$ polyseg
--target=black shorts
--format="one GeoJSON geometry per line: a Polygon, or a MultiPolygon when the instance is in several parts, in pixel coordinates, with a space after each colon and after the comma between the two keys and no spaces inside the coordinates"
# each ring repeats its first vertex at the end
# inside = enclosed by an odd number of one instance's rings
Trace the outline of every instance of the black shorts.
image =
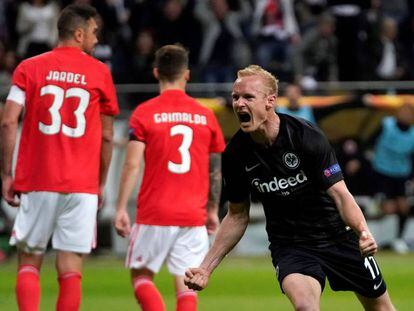
{"type": "Polygon", "coordinates": [[[406,182],[410,179],[407,177],[392,177],[381,174],[382,173],[375,172],[375,183],[377,186],[377,191],[383,193],[387,199],[394,199],[398,197],[404,197],[406,194],[406,182]]]}
{"type": "Polygon", "coordinates": [[[373,257],[362,257],[359,250],[358,239],[354,233],[350,232],[346,240],[338,242],[334,245],[321,248],[311,248],[300,246],[270,246],[272,259],[282,291],[282,281],[288,275],[294,273],[298,273],[310,276],[318,280],[323,291],[325,284],[326,276],[333,291],[353,291],[365,297],[372,298],[376,298],[382,295],[386,290],[386,285],[377,263],[373,257]]]}

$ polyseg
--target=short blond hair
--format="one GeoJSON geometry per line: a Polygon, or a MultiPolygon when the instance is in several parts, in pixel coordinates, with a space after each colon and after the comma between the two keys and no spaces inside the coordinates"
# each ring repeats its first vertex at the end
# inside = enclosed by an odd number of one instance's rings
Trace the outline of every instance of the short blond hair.
{"type": "Polygon", "coordinates": [[[269,88],[270,92],[270,94],[278,95],[278,80],[275,76],[258,65],[250,65],[247,67],[242,69],[237,72],[237,77],[239,78],[249,76],[259,76],[264,80],[265,84],[265,86],[269,88]]]}

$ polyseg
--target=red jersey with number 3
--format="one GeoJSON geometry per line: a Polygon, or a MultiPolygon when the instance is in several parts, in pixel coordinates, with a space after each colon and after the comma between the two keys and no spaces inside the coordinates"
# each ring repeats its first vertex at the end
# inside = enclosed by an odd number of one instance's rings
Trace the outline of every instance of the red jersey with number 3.
{"type": "Polygon", "coordinates": [[[151,225],[178,226],[201,226],[205,224],[206,216],[206,206],[209,189],[209,154],[222,152],[225,146],[224,139],[218,123],[212,111],[200,104],[180,90],[166,90],[160,95],[138,106],[133,113],[130,120],[130,132],[131,138],[145,143],[145,168],[143,180],[139,192],[136,222],[151,225]]]}
{"type": "Polygon", "coordinates": [[[114,85],[108,67],[75,47],[58,47],[51,51],[23,61],[16,69],[13,76],[13,84],[25,92],[25,110],[18,156],[14,186],[15,190],[24,192],[37,191],[88,193],[97,194],[99,186],[99,173],[102,132],[100,114],[113,115],[118,114],[118,108],[114,85]]]}

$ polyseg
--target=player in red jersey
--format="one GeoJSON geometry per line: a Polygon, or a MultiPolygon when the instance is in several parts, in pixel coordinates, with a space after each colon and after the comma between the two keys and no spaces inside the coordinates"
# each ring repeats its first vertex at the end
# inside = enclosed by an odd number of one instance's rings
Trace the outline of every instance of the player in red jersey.
{"type": "Polygon", "coordinates": [[[87,5],[70,5],[62,11],[58,21],[59,42],[57,47],[51,51],[23,61],[16,69],[13,76],[13,84],[8,96],[1,124],[3,149],[2,177],[4,198],[12,206],[20,205],[10,242],[18,247],[18,271],[16,289],[17,300],[20,310],[38,310],[40,296],[39,273],[47,243],[52,235],[52,247],[57,250],[56,266],[58,274],[59,288],[57,310],[78,310],[81,298],[81,281],[82,255],[90,252],[95,239],[96,213],[103,192],[112,151],[113,116],[118,113],[116,95],[109,69],[102,63],[90,56],[97,42],[96,9],[87,5]],[[16,139],[19,115],[25,110],[15,176],[13,180],[12,160],[16,139]]]}
{"type": "Polygon", "coordinates": [[[130,138],[120,184],[115,225],[118,234],[124,237],[129,236],[130,242],[125,266],[131,269],[131,277],[136,298],[143,311],[165,310],[164,302],[153,282],[153,278],[165,260],[171,274],[175,276],[175,284],[178,311],[197,310],[197,297],[195,292],[188,289],[183,282],[185,269],[190,265],[201,261],[208,248],[208,233],[214,233],[218,226],[217,210],[221,185],[221,153],[224,148],[224,141],[221,130],[212,111],[202,106],[184,92],[189,77],[188,62],[188,53],[183,47],[176,45],[166,45],[156,52],[154,75],[159,81],[160,95],[138,106],[133,113],[130,120],[130,138]],[[137,202],[138,206],[135,224],[131,230],[129,217],[127,213],[127,202],[138,177],[140,163],[143,157],[145,161],[145,171],[137,202]]]}

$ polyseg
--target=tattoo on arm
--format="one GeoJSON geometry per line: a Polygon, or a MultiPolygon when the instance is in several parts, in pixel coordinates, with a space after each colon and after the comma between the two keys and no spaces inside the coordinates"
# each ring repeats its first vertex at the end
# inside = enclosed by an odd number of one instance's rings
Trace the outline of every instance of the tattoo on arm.
{"type": "Polygon", "coordinates": [[[213,203],[217,205],[218,205],[220,200],[221,186],[221,154],[217,153],[211,153],[210,156],[210,183],[209,198],[209,202],[213,203]]]}

